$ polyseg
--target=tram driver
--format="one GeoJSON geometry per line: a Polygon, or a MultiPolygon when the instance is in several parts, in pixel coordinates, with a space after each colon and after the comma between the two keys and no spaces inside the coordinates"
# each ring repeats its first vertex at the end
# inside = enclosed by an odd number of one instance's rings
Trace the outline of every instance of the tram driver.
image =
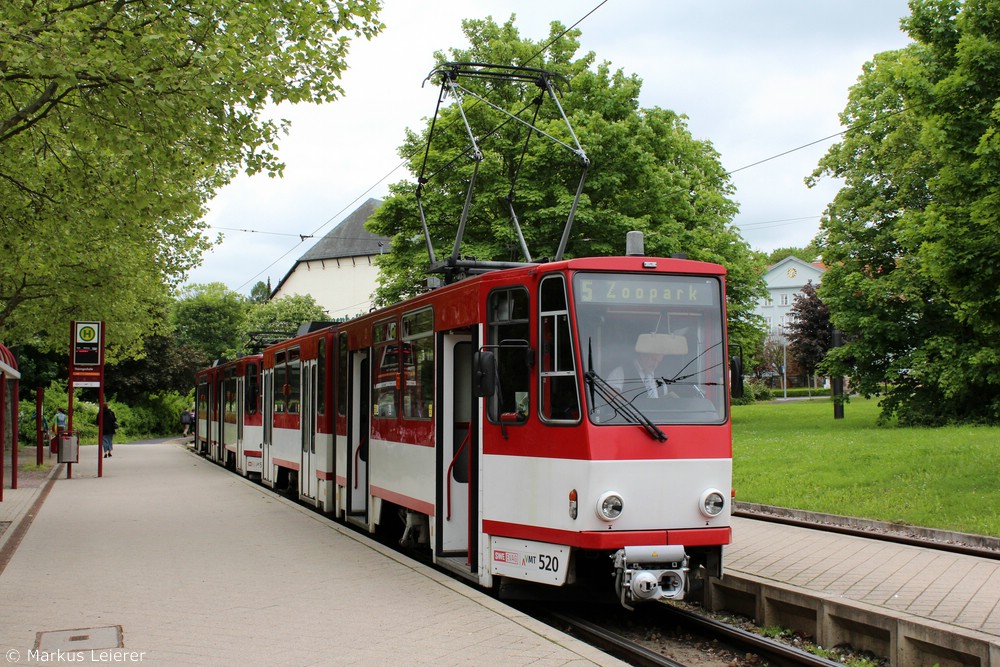
{"type": "Polygon", "coordinates": [[[665,397],[670,395],[670,387],[656,372],[665,356],[672,355],[685,356],[688,351],[686,338],[680,335],[656,333],[647,333],[638,336],[634,349],[635,357],[630,361],[613,369],[607,377],[607,383],[620,393],[630,398],[644,391],[649,398],[665,397]]]}

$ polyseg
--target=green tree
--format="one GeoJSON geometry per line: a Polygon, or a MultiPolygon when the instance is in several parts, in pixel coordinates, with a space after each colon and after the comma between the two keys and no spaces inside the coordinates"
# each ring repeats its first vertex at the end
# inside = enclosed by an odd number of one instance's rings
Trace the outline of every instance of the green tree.
{"type": "Polygon", "coordinates": [[[144,339],[143,355],[106,367],[106,375],[105,394],[126,400],[133,406],[145,403],[150,396],[170,391],[186,394],[194,387],[196,370],[209,366],[213,360],[203,351],[190,345],[179,344],[173,335],[153,335],[144,339]]]}
{"type": "Polygon", "coordinates": [[[832,374],[851,376],[852,385],[867,394],[887,393],[882,416],[897,415],[903,423],[1000,420],[1000,295],[993,287],[1000,278],[1000,205],[1000,116],[996,104],[1000,94],[1000,6],[987,0],[910,0],[911,15],[902,24],[915,41],[901,50],[877,54],[851,91],[841,122],[851,128],[823,159],[813,177],[830,174],[846,181],[829,207],[821,228],[821,247],[829,267],[820,290],[835,325],[845,333],[846,345],[831,352],[826,363],[832,374]]]}
{"type": "MultiPolygon", "coordinates": [[[[662,108],[639,108],[640,80],[597,61],[593,52],[577,57],[580,32],[552,22],[549,37],[556,40],[540,58],[541,43],[521,38],[512,18],[501,26],[491,19],[463,21],[463,29],[471,48],[435,54],[436,62],[457,61],[536,67],[557,72],[571,81],[560,100],[592,164],[565,256],[623,255],[627,231],[644,231],[647,255],[665,256],[683,252],[693,259],[723,263],[729,271],[729,310],[732,340],[753,342],[763,336],[752,308],[763,293],[762,257],[750,249],[731,222],[736,210],[731,182],[710,142],[693,139],[682,115],[662,108]]],[[[515,173],[519,173],[514,204],[532,259],[555,255],[580,176],[580,161],[574,153],[535,136],[521,161],[527,132],[520,123],[508,123],[493,133],[503,118],[486,104],[465,103],[465,112],[484,153],[461,253],[484,260],[518,261],[523,259],[506,203],[515,173]]],[[[473,165],[460,157],[470,146],[457,106],[449,106],[437,120],[425,172],[433,175],[422,188],[422,199],[435,248],[450,253],[473,165]]],[[[379,258],[381,276],[375,299],[383,305],[420,292],[428,262],[413,181],[392,184],[390,194],[368,225],[372,232],[392,237],[391,251],[379,258]]],[[[463,79],[461,83],[515,114],[526,104],[519,87],[463,79]]],[[[415,181],[423,166],[429,125],[419,132],[410,131],[398,152],[407,159],[415,181]]],[[[550,101],[542,105],[535,126],[573,146],[557,109],[550,101]]]]}
{"type": "Polygon", "coordinates": [[[799,293],[795,294],[790,311],[790,320],[786,328],[789,341],[788,353],[795,361],[807,379],[813,376],[831,345],[831,329],[828,308],[819,297],[815,286],[809,280],[799,293]]]}
{"type": "Polygon", "coordinates": [[[270,280],[269,278],[266,284],[264,281],[259,281],[252,287],[249,299],[250,303],[264,303],[269,299],[271,292],[270,280]]]}
{"type": "Polygon", "coordinates": [[[766,261],[768,265],[773,265],[790,256],[793,256],[806,262],[813,262],[817,261],[821,253],[820,249],[815,240],[803,247],[790,246],[775,249],[768,254],[766,261]]]}
{"type": "Polygon", "coordinates": [[[0,262],[0,340],[65,350],[70,319],[105,319],[109,360],[140,352],[143,336],[165,332],[157,310],[209,245],[202,218],[207,201],[241,169],[279,175],[283,168],[273,151],[286,123],[264,119],[265,104],[332,101],[341,93],[336,81],[345,68],[350,36],[373,37],[380,29],[375,0],[258,0],[250,9],[243,0],[186,0],[182,2],[102,0],[68,3],[51,0],[8,0],[0,10],[0,255],[17,260],[0,262]]]}
{"type": "Polygon", "coordinates": [[[241,331],[241,343],[245,344],[252,332],[286,332],[293,335],[303,323],[330,321],[330,316],[315,300],[311,295],[291,295],[262,303],[251,304],[241,331]]]}
{"type": "Polygon", "coordinates": [[[245,297],[227,288],[222,282],[202,285],[193,285],[186,288],[174,305],[170,318],[178,344],[198,350],[210,360],[234,358],[243,345],[243,335],[247,311],[245,297]]]}

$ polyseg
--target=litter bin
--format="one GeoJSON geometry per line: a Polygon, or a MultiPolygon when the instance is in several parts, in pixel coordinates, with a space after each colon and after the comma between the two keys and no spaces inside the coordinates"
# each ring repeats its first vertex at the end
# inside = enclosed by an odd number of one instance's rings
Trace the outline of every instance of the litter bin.
{"type": "Polygon", "coordinates": [[[57,462],[61,463],[78,463],[78,459],[79,449],[77,436],[64,433],[59,437],[58,450],[57,462]]]}

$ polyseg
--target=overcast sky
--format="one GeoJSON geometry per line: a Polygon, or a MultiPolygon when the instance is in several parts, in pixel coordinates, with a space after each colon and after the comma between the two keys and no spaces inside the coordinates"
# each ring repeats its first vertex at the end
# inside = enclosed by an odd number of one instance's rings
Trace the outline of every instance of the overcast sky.
{"type": "Polygon", "coordinates": [[[284,178],[240,177],[217,195],[207,218],[213,233],[225,236],[188,278],[191,283],[221,282],[244,294],[260,279],[277,285],[299,257],[369,197],[383,197],[389,184],[408,177],[396,152],[407,127],[419,130],[434,111],[438,87],[422,84],[434,63],[433,52],[467,45],[460,28],[461,19],[491,16],[500,24],[514,14],[521,36],[543,42],[553,19],[569,26],[581,20],[581,50],[643,79],[641,106],[665,108],[686,115],[692,136],[712,142],[733,180],[740,212],[735,221],[747,243],[760,250],[807,243],[816,235],[821,214],[838,187],[832,180],[810,190],[803,183],[835,138],[743,170],[743,167],[841,132],[838,116],[864,64],[876,53],[901,47],[909,41],[899,28],[899,19],[909,13],[905,0],[605,0],[384,0],[385,31],[370,42],[356,41],[351,48],[342,99],[332,104],[284,106],[275,115],[293,121],[291,132],[281,141],[279,155],[286,164],[284,178]]]}

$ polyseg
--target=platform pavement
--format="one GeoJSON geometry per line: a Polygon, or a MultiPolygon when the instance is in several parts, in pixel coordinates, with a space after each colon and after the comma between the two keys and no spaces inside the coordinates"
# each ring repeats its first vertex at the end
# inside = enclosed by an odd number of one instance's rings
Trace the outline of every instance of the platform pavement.
{"type": "Polygon", "coordinates": [[[96,448],[83,446],[71,480],[60,469],[43,504],[0,575],[0,664],[48,664],[65,661],[163,665],[521,665],[560,666],[624,664],[592,647],[517,612],[487,596],[346,529],[320,515],[274,495],[198,457],[176,443],[118,445],[98,479],[96,448]]]}
{"type": "Polygon", "coordinates": [[[869,539],[741,518],[733,518],[733,542],[725,551],[727,571],[734,574],[742,573],[812,593],[818,597],[846,599],[919,619],[961,628],[1000,639],[1000,561],[869,539]]]}

